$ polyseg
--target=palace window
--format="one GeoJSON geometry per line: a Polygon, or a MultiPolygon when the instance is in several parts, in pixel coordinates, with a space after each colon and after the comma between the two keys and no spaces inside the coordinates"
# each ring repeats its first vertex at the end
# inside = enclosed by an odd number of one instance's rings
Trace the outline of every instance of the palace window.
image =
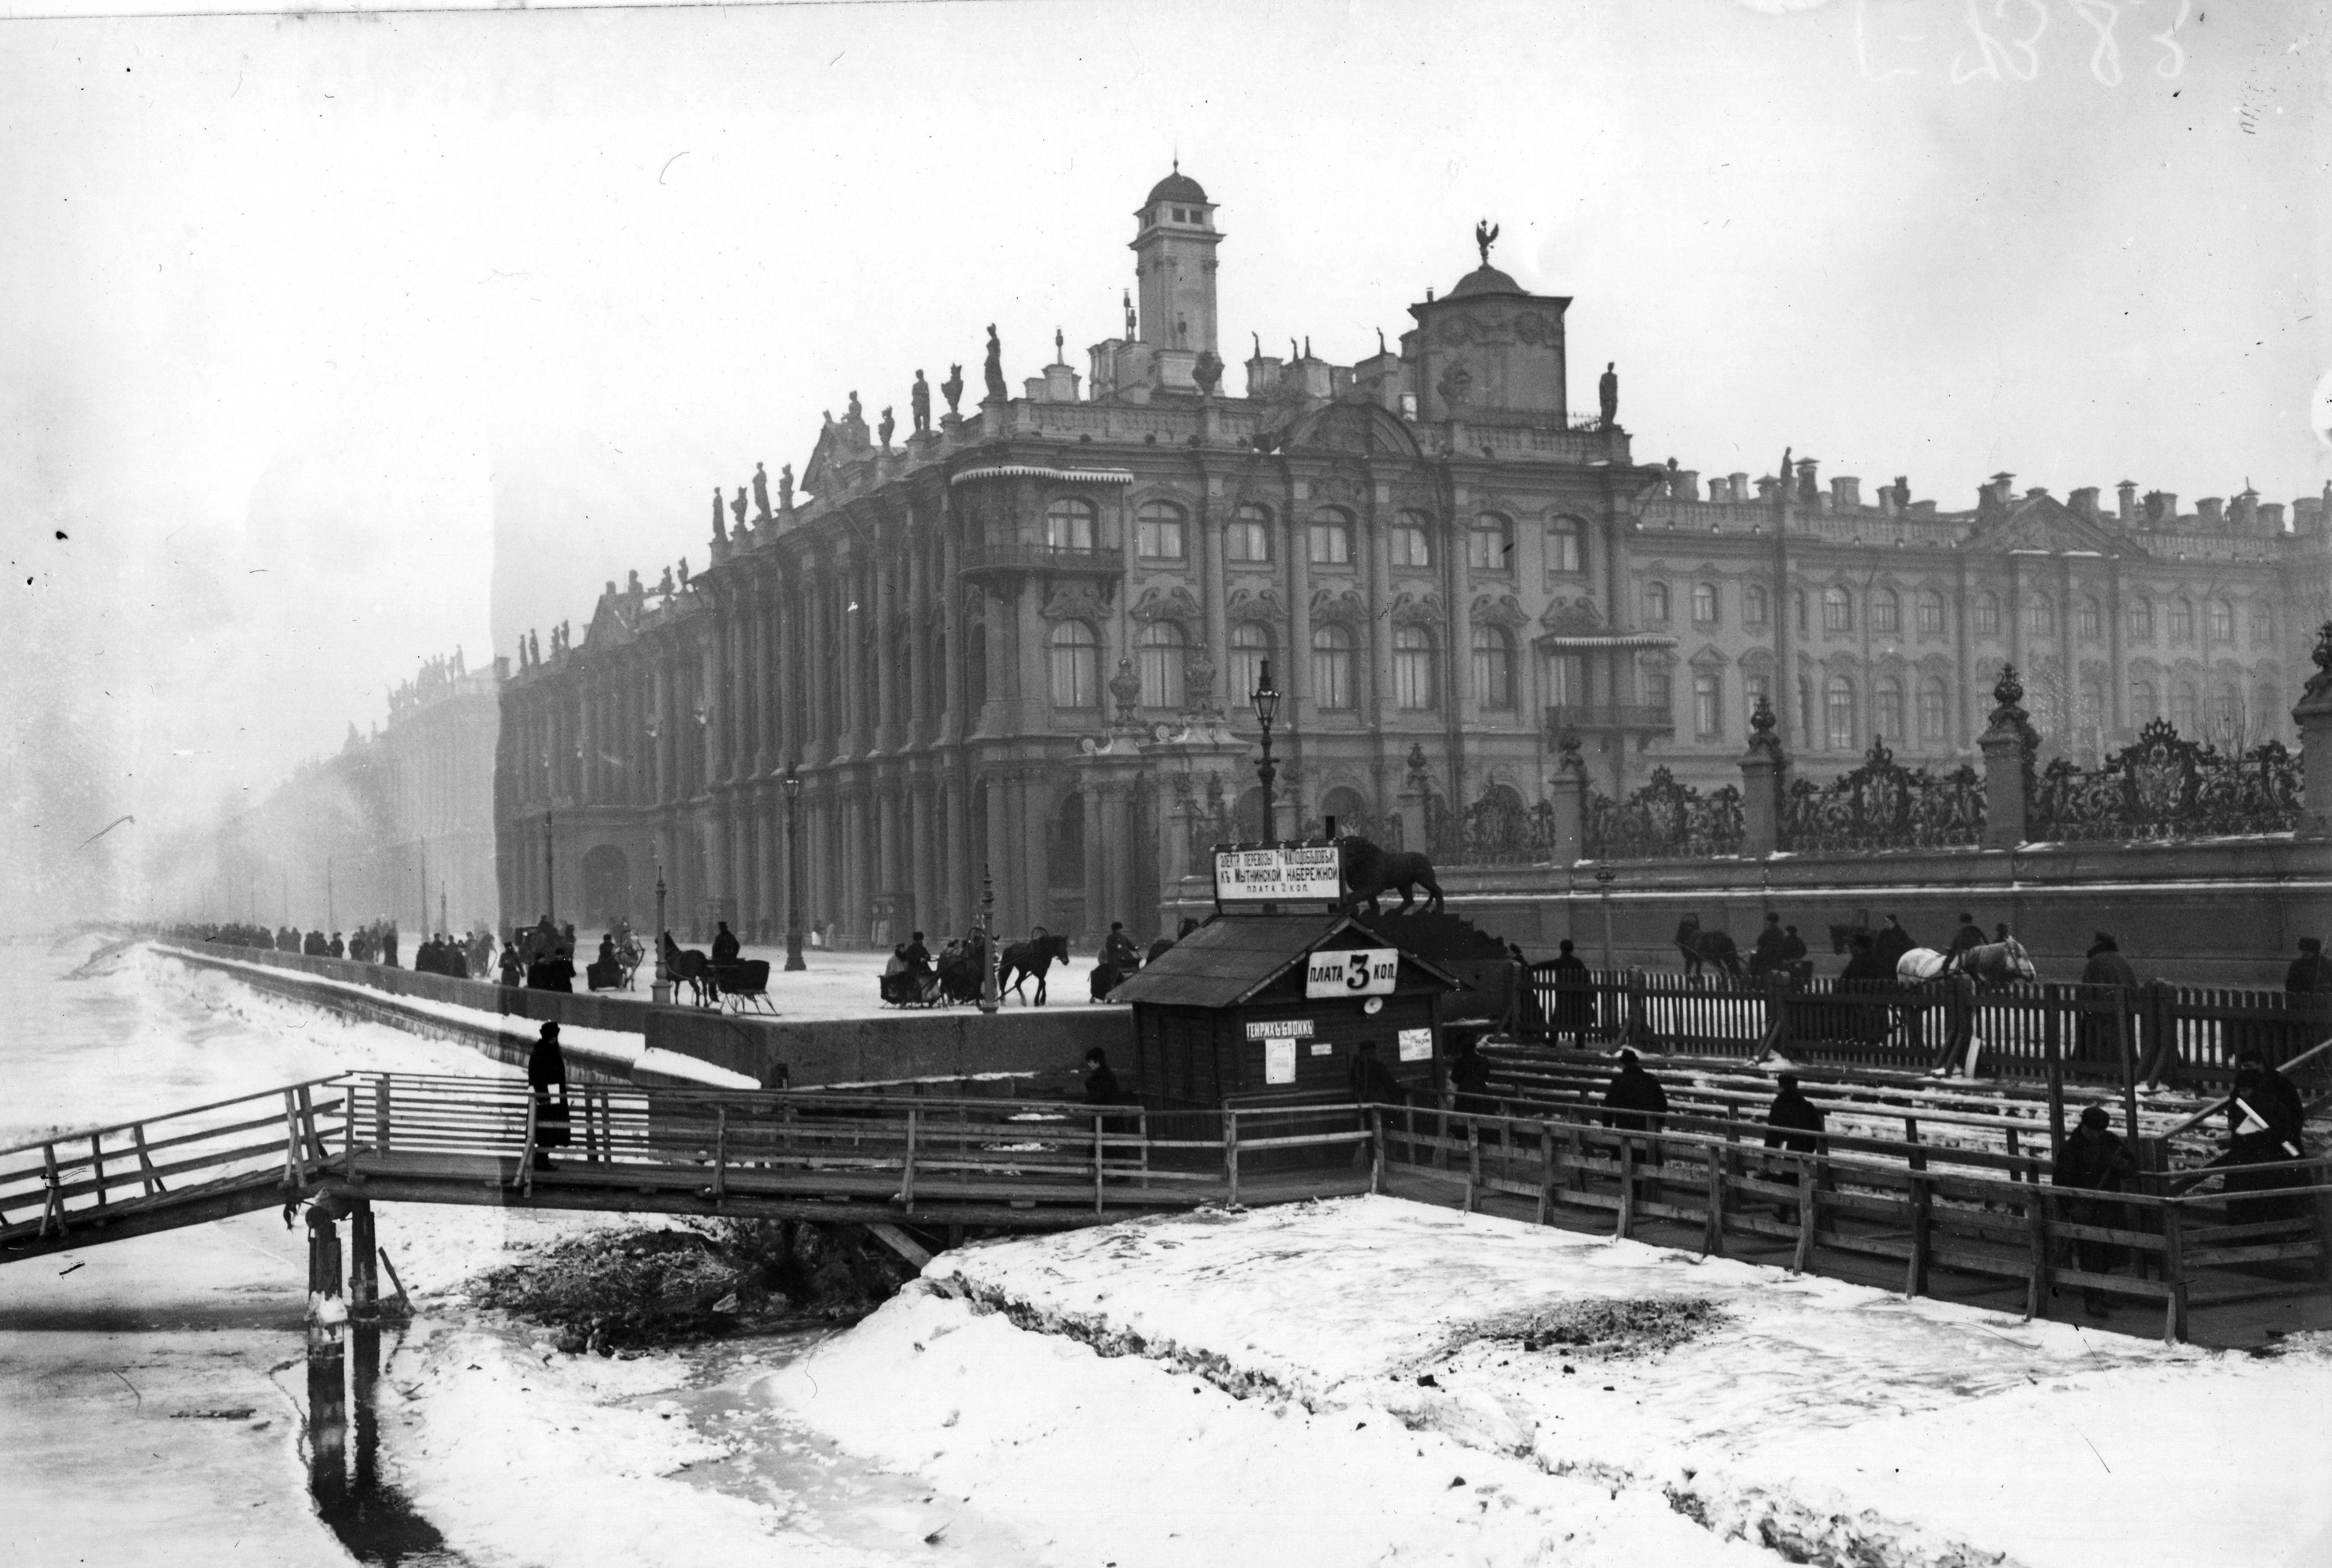
{"type": "Polygon", "coordinates": [[[1503,571],[1508,569],[1512,541],[1510,526],[1506,519],[1496,513],[1485,512],[1476,516],[1468,531],[1468,567],[1475,571],[1503,571]]]}
{"type": "Polygon", "coordinates": [[[1272,655],[1273,632],[1267,624],[1256,621],[1242,621],[1233,627],[1230,645],[1230,685],[1226,696],[1228,706],[1246,704],[1260,683],[1263,664],[1272,655]]]}
{"type": "Polygon", "coordinates": [[[1692,592],[1692,619],[1696,627],[1704,628],[1715,627],[1718,619],[1718,590],[1715,585],[1706,583],[1695,584],[1692,592]]]}
{"type": "Polygon", "coordinates": [[[1808,598],[1803,588],[1793,588],[1791,595],[1793,625],[1795,631],[1802,636],[1807,635],[1809,627],[1809,615],[1808,598]]]}
{"type": "Polygon", "coordinates": [[[1391,564],[1397,568],[1429,568],[1432,564],[1431,536],[1424,515],[1411,512],[1403,512],[1391,532],[1391,564]]]}
{"type": "Polygon", "coordinates": [[[1147,625],[1137,637],[1137,665],[1141,686],[1141,703],[1142,706],[1180,710],[1185,700],[1184,671],[1188,642],[1179,623],[1161,620],[1147,625]]]}
{"type": "Polygon", "coordinates": [[[2104,613],[2100,602],[2094,597],[2085,596],[2079,603],[2079,636],[2084,640],[2095,641],[2102,639],[2104,613]]]}
{"type": "Polygon", "coordinates": [[[2211,740],[2222,746],[2233,740],[2238,733],[2241,716],[2241,704],[2239,691],[2232,684],[2223,684],[2213,693],[2210,714],[2211,740]]]}
{"type": "Polygon", "coordinates": [[[1801,676],[1797,681],[1798,715],[1797,734],[1802,744],[1811,746],[1814,742],[1814,723],[1815,709],[1812,682],[1810,677],[1801,676]]]}
{"type": "Polygon", "coordinates": [[[2023,601],[2022,609],[2025,633],[2030,637],[2053,636],[2056,629],[2053,602],[2044,595],[2037,592],[2023,601]]]}
{"type": "Polygon", "coordinates": [[[1942,679],[1929,676],[1920,683],[1916,696],[1919,741],[1924,744],[1941,745],[1946,739],[1947,715],[1947,694],[1942,679]]]}
{"type": "Polygon", "coordinates": [[[2170,607],[2168,632],[2171,641],[2177,644],[2192,643],[2194,636],[2194,615],[2191,602],[2183,598],[2173,600],[2170,607]]]}
{"type": "Polygon", "coordinates": [[[1716,739],[1722,735],[1721,707],[1721,678],[1716,671],[1700,671],[1693,676],[1695,730],[1696,737],[1703,740],[1716,739]]]}
{"type": "Polygon", "coordinates": [[[1169,502],[1154,501],[1142,504],[1137,517],[1137,547],[1140,557],[1153,559],[1180,560],[1185,558],[1184,536],[1184,513],[1181,508],[1169,502]]]}
{"type": "Polygon", "coordinates": [[[1904,693],[1900,681],[1891,676],[1880,676],[1874,684],[1874,734],[1879,738],[1892,736],[1898,744],[1905,739],[1905,713],[1904,693]]]}
{"type": "Polygon", "coordinates": [[[1094,548],[1096,520],[1096,509],[1093,503],[1081,498],[1066,497],[1050,503],[1045,520],[1045,541],[1052,549],[1090,550],[1094,548]]]}
{"type": "Polygon", "coordinates": [[[1481,709],[1492,711],[1507,711],[1515,708],[1514,656],[1512,639],[1504,626],[1484,626],[1475,627],[1472,633],[1472,675],[1474,701],[1481,709]]]}
{"type": "Polygon", "coordinates": [[[1084,620],[1067,620],[1057,624],[1050,633],[1048,653],[1051,703],[1056,708],[1085,709],[1099,706],[1098,642],[1094,628],[1084,620]]]}
{"type": "Polygon", "coordinates": [[[1822,596],[1822,622],[1826,633],[1845,633],[1853,630],[1853,616],[1852,602],[1848,589],[1842,586],[1833,585],[1824,589],[1822,596]]]}
{"type": "Polygon", "coordinates": [[[2182,735],[2191,739],[2199,737],[2198,695],[2194,683],[2182,680],[2174,683],[2172,690],[2171,722],[2182,735]]]}
{"type": "Polygon", "coordinates": [[[1751,584],[1744,589],[1744,626],[1752,629],[1763,629],[1769,624],[1771,613],[1771,598],[1768,590],[1762,585],[1751,584]]]}
{"type": "Polygon", "coordinates": [[[1665,720],[1673,714],[1673,681],[1671,674],[1667,669],[1656,669],[1646,672],[1645,682],[1646,705],[1651,709],[1656,717],[1665,720]]]}
{"type": "Polygon", "coordinates": [[[2251,610],[2253,644],[2255,647],[2273,647],[2275,640],[2275,618],[2271,607],[2263,601],[2252,605],[2251,610]]]}
{"type": "Polygon", "coordinates": [[[1934,590],[1926,590],[1920,594],[1917,600],[1918,631],[1921,636],[1939,636],[1944,635],[1945,607],[1942,594],[1934,590]]]}
{"type": "Polygon", "coordinates": [[[1349,514],[1338,508],[1321,508],[1314,513],[1309,525],[1309,560],[1315,565],[1348,564],[1352,559],[1352,525],[1349,514]]]}
{"type": "Polygon", "coordinates": [[[2130,689],[2130,721],[2133,727],[2141,726],[2150,719],[2157,715],[2159,700],[2156,687],[2151,682],[2141,679],[2133,679],[2130,689]]]}
{"type": "Polygon", "coordinates": [[[1854,750],[1855,701],[1851,684],[1843,675],[1830,677],[1824,687],[1824,740],[1829,750],[1845,751],[1854,750]]]}
{"type": "Polygon", "coordinates": [[[1272,514],[1263,506],[1245,503],[1239,507],[1234,518],[1225,528],[1226,559],[1235,563],[1267,563],[1272,559],[1271,540],[1272,514]]]}
{"type": "Polygon", "coordinates": [[[1585,570],[1584,528],[1578,519],[1558,516],[1549,526],[1547,539],[1547,569],[1553,573],[1580,574],[1585,570]]]}
{"type": "Polygon", "coordinates": [[[2105,696],[2102,684],[2093,679],[2086,679],[2080,682],[2074,721],[2080,736],[2085,740],[2094,737],[2105,723],[2105,696]]]}
{"type": "Polygon", "coordinates": [[[2141,596],[2132,599],[2126,608],[2127,637],[2133,642],[2151,642],[2155,636],[2155,623],[2154,611],[2150,600],[2141,596]]]}
{"type": "Polygon", "coordinates": [[[1666,625],[1670,617],[1669,593],[1665,582],[1654,581],[1647,584],[1644,589],[1644,607],[1646,623],[1652,625],[1666,625]]]}
{"type": "Polygon", "coordinates": [[[1544,665],[1545,700],[1550,706],[1567,707],[1584,705],[1587,700],[1584,657],[1578,654],[1551,653],[1545,655],[1544,665]]]}
{"type": "Polygon", "coordinates": [[[1762,674],[1745,674],[1743,679],[1743,692],[1744,702],[1744,716],[1753,719],[1761,701],[1770,703],[1772,695],[1771,677],[1762,674]]]}
{"type": "Polygon", "coordinates": [[[1432,635],[1426,627],[1411,626],[1400,628],[1395,634],[1393,654],[1396,705],[1405,711],[1429,711],[1438,706],[1435,649],[1432,635]]]}
{"type": "Polygon", "coordinates": [[[1999,598],[1987,590],[1979,596],[1974,607],[1974,628],[1975,636],[1997,637],[2001,630],[2001,607],[1999,598]]]}
{"type": "Polygon", "coordinates": [[[2221,598],[2208,601],[2208,621],[2210,640],[2215,643],[2232,642],[2234,638],[2234,612],[2230,601],[2221,598]]]}
{"type": "Polygon", "coordinates": [[[1314,627],[1312,637],[1312,694],[1316,706],[1323,710],[1349,710],[1354,708],[1353,656],[1353,636],[1346,626],[1333,623],[1314,627]]]}
{"type": "Polygon", "coordinates": [[[1871,628],[1875,634],[1896,635],[1901,631],[1900,597],[1893,589],[1880,588],[1874,593],[1871,601],[1871,628]]]}

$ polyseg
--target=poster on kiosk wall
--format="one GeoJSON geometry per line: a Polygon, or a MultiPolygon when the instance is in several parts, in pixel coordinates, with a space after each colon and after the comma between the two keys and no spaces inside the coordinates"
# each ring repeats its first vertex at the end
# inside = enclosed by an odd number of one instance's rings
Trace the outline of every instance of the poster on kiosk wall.
{"type": "Polygon", "coordinates": [[[1254,848],[1218,849],[1215,854],[1216,896],[1219,907],[1274,902],[1297,905],[1335,904],[1342,896],[1339,849],[1333,844],[1271,846],[1254,848]]]}

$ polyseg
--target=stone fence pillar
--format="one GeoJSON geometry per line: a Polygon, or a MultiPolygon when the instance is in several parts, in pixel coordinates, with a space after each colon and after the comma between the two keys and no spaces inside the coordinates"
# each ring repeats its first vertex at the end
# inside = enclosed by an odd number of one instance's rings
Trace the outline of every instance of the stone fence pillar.
{"type": "Polygon", "coordinates": [[[2030,801],[2039,737],[2021,703],[2024,692],[2012,665],[2005,665],[1994,690],[1995,706],[1980,743],[1984,759],[1986,787],[1986,821],[1982,846],[1986,849],[2012,849],[2027,840],[2030,801]]]}
{"type": "Polygon", "coordinates": [[[2302,839],[2332,838],[2332,621],[2323,626],[2312,655],[2318,671],[2308,678],[2302,697],[2291,712],[2299,731],[2304,798],[2296,837],[2302,839]]]}
{"type": "Polygon", "coordinates": [[[1568,866],[1579,861],[1583,852],[1583,822],[1585,779],[1574,750],[1566,753],[1549,783],[1548,798],[1552,813],[1551,830],[1553,864],[1568,866]]]}
{"type": "Polygon", "coordinates": [[[1740,854],[1745,858],[1765,858],[1778,851],[1782,800],[1788,781],[1788,760],[1778,737],[1776,719],[1768,698],[1761,694],[1750,722],[1751,734],[1747,750],[1740,760],[1743,781],[1744,835],[1740,854]]]}

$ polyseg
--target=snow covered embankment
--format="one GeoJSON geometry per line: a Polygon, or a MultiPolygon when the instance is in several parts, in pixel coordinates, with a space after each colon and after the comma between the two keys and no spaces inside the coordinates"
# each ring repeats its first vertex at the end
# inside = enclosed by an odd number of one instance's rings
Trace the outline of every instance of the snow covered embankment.
{"type": "Polygon", "coordinates": [[[1601,1561],[1624,1538],[1665,1562],[1791,1559],[1850,1564],[2089,1563],[2106,1547],[2124,1564],[2292,1561],[2332,1520],[2316,1480],[2331,1462],[2332,1355],[2308,1350],[2264,1362],[2015,1318],[1806,1276],[1380,1199],[1102,1229],[951,1252],[884,1312],[771,1382],[776,1395],[847,1445],[956,1484],[988,1505],[1040,1508],[1069,1473],[1106,1475],[1122,1507],[1184,1529],[1144,1555],[1122,1527],[1093,1537],[1119,1563],[1198,1561],[1184,1537],[1220,1528],[1226,1543],[1276,1532],[1290,1509],[1343,1550],[1306,1547],[1305,1561],[1373,1561],[1399,1540],[1438,1558],[1456,1547],[1495,1560],[1601,1561]],[[1706,1301],[1717,1321],[1688,1343],[1641,1358],[1477,1335],[1486,1319],[1583,1300],[1673,1300],[1706,1301]]]}

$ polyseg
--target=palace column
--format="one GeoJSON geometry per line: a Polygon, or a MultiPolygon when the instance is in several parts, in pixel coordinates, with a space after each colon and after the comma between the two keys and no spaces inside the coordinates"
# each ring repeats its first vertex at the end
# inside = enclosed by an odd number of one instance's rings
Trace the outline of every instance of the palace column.
{"type": "MultiPolygon", "coordinates": [[[[1298,517],[1298,507],[1291,493],[1282,497],[1281,518],[1288,596],[1287,646],[1283,650],[1282,668],[1275,670],[1275,684],[1285,695],[1279,728],[1291,741],[1302,732],[1311,710],[1311,594],[1308,523],[1298,517]]],[[[1291,744],[1290,756],[1299,754],[1291,744]]]]}
{"type": "Polygon", "coordinates": [[[930,779],[917,776],[908,782],[906,804],[913,926],[931,932],[939,930],[936,917],[941,906],[939,886],[939,865],[935,848],[933,786],[930,779]]]}
{"type": "Polygon", "coordinates": [[[1019,927],[1020,906],[1016,889],[1018,878],[1007,856],[1012,839],[1012,815],[1008,798],[1015,783],[1000,767],[985,770],[986,833],[984,864],[973,866],[973,898],[979,898],[978,887],[983,870],[994,880],[997,897],[996,917],[999,932],[1019,927]]]}
{"type": "MultiPolygon", "coordinates": [[[[1219,675],[1218,698],[1225,700],[1229,669],[1225,549],[1226,508],[1216,492],[1219,481],[1211,477],[1199,494],[1198,523],[1202,552],[1202,590],[1206,622],[1200,635],[1219,675]]],[[[1226,700],[1225,706],[1236,706],[1235,701],[1226,700]]]]}
{"type": "Polygon", "coordinates": [[[1041,765],[1029,765],[1022,769],[1018,786],[1021,823],[1020,861],[1027,899],[1026,924],[1046,923],[1050,928],[1058,923],[1056,913],[1051,909],[1049,895],[1049,799],[1051,792],[1047,771],[1041,765]]]}

